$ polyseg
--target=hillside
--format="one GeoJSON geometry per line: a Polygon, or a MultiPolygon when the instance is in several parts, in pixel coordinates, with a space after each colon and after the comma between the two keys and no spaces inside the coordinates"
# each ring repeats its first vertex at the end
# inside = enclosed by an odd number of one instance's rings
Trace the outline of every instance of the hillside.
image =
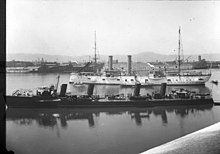
{"type": "MultiPolygon", "coordinates": [[[[7,58],[6,56],[7,61],[15,60],[20,61],[32,61],[41,60],[42,58],[47,61],[52,61],[63,62],[74,61],[85,62],[93,59],[93,55],[87,55],[75,57],[66,55],[58,55],[38,54],[29,54],[19,53],[17,54],[7,54],[7,58]]],[[[177,56],[175,55],[158,54],[153,52],[142,52],[144,53],[140,53],[132,55],[132,61],[139,62],[145,62],[164,61],[170,61],[175,60],[177,56]]],[[[220,54],[201,54],[202,59],[206,59],[208,61],[220,61],[220,54]]],[[[127,55],[113,55],[113,59],[116,60],[126,62],[127,60],[127,55]]],[[[198,55],[184,55],[185,59],[188,58],[189,61],[198,60],[198,55]]],[[[107,61],[108,59],[108,55],[102,55],[98,56],[100,61],[107,61]]]]}

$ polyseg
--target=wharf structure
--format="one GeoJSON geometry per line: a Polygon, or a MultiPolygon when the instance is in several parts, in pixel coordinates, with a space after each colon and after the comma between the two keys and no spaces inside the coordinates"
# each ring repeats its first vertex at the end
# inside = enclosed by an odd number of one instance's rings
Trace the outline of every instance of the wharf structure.
{"type": "Polygon", "coordinates": [[[174,154],[179,153],[183,154],[187,153],[206,154],[216,154],[220,153],[220,145],[219,147],[220,141],[220,122],[219,122],[215,124],[207,127],[198,131],[192,133],[177,139],[154,148],[153,148],[141,153],[142,154],[162,154],[160,153],[167,154],[174,154]]]}
{"type": "MultiPolygon", "coordinates": [[[[37,62],[23,61],[18,61],[14,60],[6,62],[6,72],[64,72],[68,73],[81,71],[82,67],[84,72],[93,72],[95,65],[96,64],[90,63],[88,67],[83,68],[87,63],[67,62],[62,63],[54,62],[48,62],[42,59],[42,60],[37,62]]],[[[127,74],[131,74],[133,73],[143,75],[147,75],[147,73],[151,68],[151,66],[154,66],[154,69],[161,69],[173,71],[178,71],[178,62],[176,61],[168,61],[164,62],[158,61],[146,62],[132,61],[133,62],[128,65],[129,63],[113,59],[113,56],[109,56],[109,60],[105,65],[102,61],[102,63],[97,63],[96,66],[99,71],[108,69],[112,71],[113,70],[117,70],[121,72],[125,72],[127,74]],[[129,73],[128,70],[132,70],[129,73]]],[[[182,62],[180,68],[182,70],[202,69],[215,68],[220,68],[220,61],[208,61],[200,56],[198,56],[198,60],[196,61],[190,61],[182,62]]],[[[130,57],[130,62],[131,62],[131,55],[130,57]]]]}
{"type": "MultiPolygon", "coordinates": [[[[59,73],[66,73],[77,72],[81,70],[82,70],[85,72],[92,72],[94,68],[94,64],[92,63],[86,63],[68,62],[63,63],[53,62],[45,62],[47,61],[36,62],[18,61],[12,60],[14,61],[10,61],[6,62],[6,72],[28,72],[35,73],[33,72],[40,73],[46,73],[50,72],[59,73]]],[[[103,67],[104,63],[100,63],[95,67],[99,67],[97,68],[100,69],[103,67]]]]}

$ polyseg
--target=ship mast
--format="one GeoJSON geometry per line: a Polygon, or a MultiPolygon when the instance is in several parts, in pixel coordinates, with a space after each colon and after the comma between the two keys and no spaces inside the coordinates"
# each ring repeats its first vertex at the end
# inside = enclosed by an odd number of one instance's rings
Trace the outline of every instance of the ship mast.
{"type": "Polygon", "coordinates": [[[59,81],[60,77],[60,73],[59,72],[57,79],[56,90],[58,90],[59,81]]]}
{"type": "Polygon", "coordinates": [[[94,37],[94,69],[97,74],[96,70],[97,72],[96,68],[97,64],[97,60],[96,49],[97,51],[96,44],[96,32],[95,30],[94,37]]]}
{"type": "Polygon", "coordinates": [[[94,38],[95,42],[94,40],[94,49],[95,55],[94,59],[95,61],[95,65],[97,63],[97,59],[96,50],[96,32],[95,30],[94,38]]]}
{"type": "Polygon", "coordinates": [[[178,74],[180,77],[180,66],[181,62],[180,57],[180,52],[181,48],[180,50],[181,42],[180,41],[181,37],[180,26],[179,29],[179,34],[178,47],[178,74]]]}

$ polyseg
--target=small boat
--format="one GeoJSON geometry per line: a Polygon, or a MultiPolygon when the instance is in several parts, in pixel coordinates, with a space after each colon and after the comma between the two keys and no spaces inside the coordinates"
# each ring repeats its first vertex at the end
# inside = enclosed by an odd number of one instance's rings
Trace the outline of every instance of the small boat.
{"type": "Polygon", "coordinates": [[[214,102],[214,105],[219,106],[220,104],[220,102],[214,102]]]}
{"type": "Polygon", "coordinates": [[[27,67],[6,67],[6,72],[9,73],[27,73],[32,72],[30,71],[32,70],[27,67]]]}
{"type": "Polygon", "coordinates": [[[213,80],[211,81],[212,83],[217,85],[218,84],[218,80],[213,80]]]}

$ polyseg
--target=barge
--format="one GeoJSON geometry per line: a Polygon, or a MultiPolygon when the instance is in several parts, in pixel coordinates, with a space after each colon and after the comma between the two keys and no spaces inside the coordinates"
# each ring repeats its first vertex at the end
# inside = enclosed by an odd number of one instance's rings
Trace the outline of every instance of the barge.
{"type": "Polygon", "coordinates": [[[74,95],[67,95],[66,92],[67,84],[62,84],[60,94],[58,95],[53,92],[48,90],[36,95],[16,95],[6,96],[6,103],[7,107],[12,108],[60,108],[64,107],[69,108],[88,108],[111,107],[144,107],[165,106],[188,105],[196,105],[209,104],[213,104],[214,102],[210,94],[200,94],[186,90],[182,89],[176,90],[171,93],[167,95],[166,92],[166,83],[162,83],[160,93],[155,93],[151,95],[149,94],[142,96],[139,94],[141,85],[139,84],[135,85],[134,92],[132,96],[123,96],[119,95],[109,96],[100,97],[100,96],[93,95],[94,84],[90,84],[87,91],[87,95],[80,96],[74,95]]]}

